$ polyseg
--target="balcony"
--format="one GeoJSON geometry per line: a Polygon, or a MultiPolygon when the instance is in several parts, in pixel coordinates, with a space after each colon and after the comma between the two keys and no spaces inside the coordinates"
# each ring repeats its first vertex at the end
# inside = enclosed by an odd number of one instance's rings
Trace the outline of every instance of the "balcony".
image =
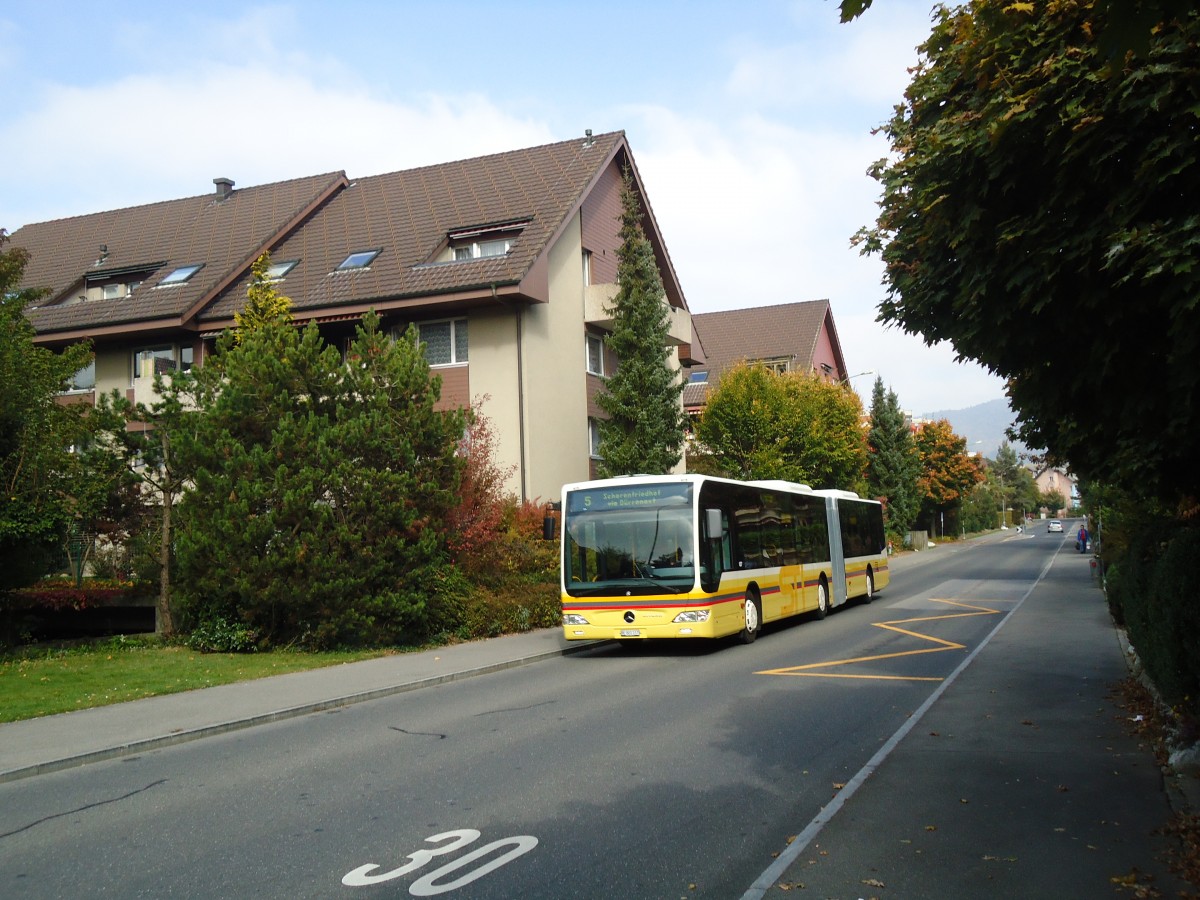
{"type": "MultiPolygon", "coordinates": [[[[613,321],[605,309],[611,306],[617,295],[619,286],[613,283],[587,285],[585,289],[584,308],[585,322],[599,327],[608,331],[612,331],[613,321]]],[[[684,309],[670,307],[668,334],[670,343],[677,346],[690,344],[692,340],[692,325],[690,313],[684,309]]]]}

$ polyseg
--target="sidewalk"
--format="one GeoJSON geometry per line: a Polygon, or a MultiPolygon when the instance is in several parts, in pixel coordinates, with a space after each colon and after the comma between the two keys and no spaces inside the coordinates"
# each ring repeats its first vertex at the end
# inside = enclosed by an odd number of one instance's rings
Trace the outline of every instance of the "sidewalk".
{"type": "Polygon", "coordinates": [[[1112,688],[1129,675],[1124,649],[1086,557],[1065,550],[1057,555],[1047,575],[889,753],[880,755],[834,796],[828,808],[790,847],[745,898],[794,889],[814,898],[1088,898],[1116,896],[1197,896],[1195,889],[1172,874],[1166,857],[1175,840],[1158,832],[1178,809],[1198,810],[1197,778],[1164,777],[1150,746],[1134,736],[1112,688]]]}
{"type": "Polygon", "coordinates": [[[568,644],[558,628],[538,631],[231,684],[0,725],[0,783],[203,737],[518,666],[582,650],[588,643],[568,644]]]}

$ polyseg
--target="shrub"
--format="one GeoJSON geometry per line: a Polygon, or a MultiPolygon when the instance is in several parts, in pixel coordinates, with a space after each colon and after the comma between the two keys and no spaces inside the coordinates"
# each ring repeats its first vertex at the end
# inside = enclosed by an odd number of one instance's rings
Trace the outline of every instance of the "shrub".
{"type": "Polygon", "coordinates": [[[42,608],[57,611],[67,609],[81,610],[101,606],[119,604],[135,594],[135,585],[131,582],[106,579],[87,579],[81,587],[77,587],[73,579],[48,579],[32,586],[8,593],[7,605],[14,608],[42,608]]]}
{"type": "Polygon", "coordinates": [[[240,653],[257,651],[257,633],[248,626],[223,617],[215,617],[203,621],[192,630],[186,641],[187,646],[198,651],[212,653],[240,653]]]}

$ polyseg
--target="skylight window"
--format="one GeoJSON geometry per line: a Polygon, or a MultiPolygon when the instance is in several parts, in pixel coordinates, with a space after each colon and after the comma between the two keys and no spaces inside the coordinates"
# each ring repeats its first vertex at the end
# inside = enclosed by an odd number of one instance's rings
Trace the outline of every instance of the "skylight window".
{"type": "Polygon", "coordinates": [[[181,284],[187,281],[197,272],[203,267],[203,264],[195,264],[176,268],[160,281],[158,285],[160,287],[181,284]]]}
{"type": "Polygon", "coordinates": [[[281,280],[298,264],[299,260],[289,260],[273,263],[269,266],[266,273],[266,277],[268,281],[276,281],[281,280]]]}
{"type": "Polygon", "coordinates": [[[337,267],[335,271],[340,271],[357,270],[367,268],[381,252],[380,248],[375,250],[361,251],[352,253],[341,262],[337,267]]]}

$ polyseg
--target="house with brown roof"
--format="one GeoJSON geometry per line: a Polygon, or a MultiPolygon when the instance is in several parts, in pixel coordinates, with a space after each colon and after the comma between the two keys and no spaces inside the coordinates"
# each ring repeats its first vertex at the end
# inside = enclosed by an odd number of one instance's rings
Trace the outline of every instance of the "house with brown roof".
{"type": "Polygon", "coordinates": [[[290,298],[296,323],[316,322],[329,343],[345,346],[365,311],[373,308],[396,334],[415,323],[432,368],[441,376],[444,406],[480,403],[497,439],[497,464],[514,469],[509,488],[523,499],[556,499],[562,483],[589,478],[594,470],[596,395],[615,364],[602,341],[610,322],[605,310],[615,295],[622,172],[628,167],[642,202],[643,225],[659,266],[678,364],[696,363],[691,316],[623,131],[592,136],[354,180],[341,171],[238,189],[227,177],[214,179],[215,190],[197,196],[23,226],[10,239],[31,253],[23,286],[49,288],[49,296],[29,312],[39,343],[52,349],[89,339],[95,348],[95,365],[77,376],[74,393],[86,401],[116,388],[134,400],[151,400],[153,373],[199,366],[245,302],[252,262],[269,250],[279,291],[290,298]]]}
{"type": "Polygon", "coordinates": [[[693,323],[703,349],[704,360],[691,370],[683,395],[684,406],[690,414],[697,414],[703,409],[710,391],[719,384],[721,373],[739,363],[757,363],[779,373],[791,371],[813,372],[830,381],[846,381],[847,372],[829,301],[815,300],[692,315],[693,323]]]}

